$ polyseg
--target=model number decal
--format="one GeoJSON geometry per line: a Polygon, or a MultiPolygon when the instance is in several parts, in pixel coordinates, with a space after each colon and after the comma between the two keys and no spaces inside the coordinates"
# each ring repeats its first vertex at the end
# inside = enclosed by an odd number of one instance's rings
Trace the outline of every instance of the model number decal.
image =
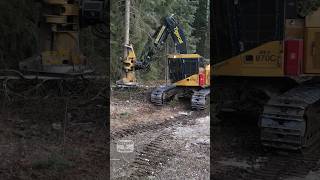
{"type": "Polygon", "coordinates": [[[279,63],[280,57],[279,55],[275,54],[274,55],[271,51],[267,51],[261,50],[263,51],[260,51],[256,54],[249,55],[245,55],[243,60],[245,64],[272,64],[279,63]]]}
{"type": "Polygon", "coordinates": [[[280,56],[273,54],[269,51],[260,51],[259,54],[256,55],[255,60],[257,62],[261,62],[274,63],[278,62],[278,61],[280,58],[280,56]]]}

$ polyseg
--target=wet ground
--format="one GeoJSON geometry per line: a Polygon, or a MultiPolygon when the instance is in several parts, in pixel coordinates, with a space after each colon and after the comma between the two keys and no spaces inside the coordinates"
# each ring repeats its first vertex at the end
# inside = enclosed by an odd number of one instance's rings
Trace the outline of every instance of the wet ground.
{"type": "MultiPolygon", "coordinates": [[[[112,92],[111,103],[111,168],[111,179],[211,179],[224,180],[248,180],[252,179],[275,180],[283,179],[288,180],[320,180],[320,149],[317,145],[311,150],[303,154],[296,152],[286,152],[263,148],[260,144],[259,137],[259,131],[256,120],[241,114],[224,114],[222,123],[210,125],[210,116],[207,111],[199,112],[191,111],[189,102],[185,100],[174,101],[164,107],[153,106],[149,101],[150,89],[145,89],[126,92],[118,91],[112,92]]],[[[67,101],[66,96],[42,95],[38,98],[25,99],[15,94],[8,94],[11,101],[2,102],[0,118],[0,179],[105,179],[108,175],[106,138],[107,133],[103,126],[106,118],[105,99],[99,95],[99,88],[85,96],[77,95],[67,101]]]]}
{"type": "Polygon", "coordinates": [[[290,180],[300,180],[305,179],[309,180],[320,179],[319,173],[320,161],[320,153],[318,144],[303,153],[299,152],[291,152],[265,148],[260,145],[259,138],[259,130],[255,119],[241,115],[229,114],[223,118],[224,121],[217,125],[211,126],[211,132],[214,134],[211,149],[213,155],[211,158],[211,175],[212,179],[223,180],[235,180],[233,179],[248,180],[252,179],[255,180],[270,180],[268,179],[277,180],[283,179],[290,180]]]}
{"type": "Polygon", "coordinates": [[[206,179],[210,179],[210,134],[209,130],[210,124],[210,118],[208,112],[201,112],[191,111],[187,100],[174,102],[165,107],[159,107],[151,105],[148,101],[148,92],[136,92],[125,101],[126,117],[120,116],[125,113],[115,110],[122,106],[123,99],[120,98],[125,96],[118,92],[112,101],[111,111],[112,115],[111,122],[112,131],[111,152],[111,179],[206,179]],[[139,113],[147,110],[148,114],[139,113]],[[140,95],[143,97],[137,99],[140,95]]]}
{"type": "Polygon", "coordinates": [[[106,144],[107,131],[104,125],[107,118],[106,98],[101,93],[105,85],[105,81],[93,82],[86,86],[81,87],[78,83],[82,84],[84,82],[70,82],[61,86],[65,89],[58,93],[57,82],[22,82],[10,81],[11,88],[5,89],[0,89],[0,162],[0,180],[41,180],[46,179],[50,180],[89,179],[105,179],[109,176],[107,163],[107,156],[108,148],[106,144]]]}
{"type": "Polygon", "coordinates": [[[200,112],[190,111],[188,101],[181,101],[173,102],[164,107],[158,107],[150,104],[148,98],[151,90],[145,90],[126,93],[115,91],[111,104],[111,174],[112,179],[205,179],[228,180],[303,180],[315,180],[320,179],[320,149],[317,144],[308,151],[298,152],[292,152],[266,148],[261,146],[259,138],[260,134],[256,118],[243,114],[227,113],[220,116],[221,122],[214,120],[209,131],[210,121],[208,112],[200,112]],[[210,145],[211,147],[211,158],[210,155],[210,145]]]}

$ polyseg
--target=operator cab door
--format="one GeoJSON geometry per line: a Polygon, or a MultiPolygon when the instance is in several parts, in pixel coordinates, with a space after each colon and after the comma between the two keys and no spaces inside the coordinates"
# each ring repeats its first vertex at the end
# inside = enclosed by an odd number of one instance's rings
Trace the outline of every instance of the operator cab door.
{"type": "Polygon", "coordinates": [[[306,28],[306,33],[305,52],[305,60],[304,69],[305,73],[309,74],[310,73],[320,73],[320,28],[306,28]]]}
{"type": "Polygon", "coordinates": [[[172,83],[174,83],[176,82],[184,79],[195,74],[198,74],[200,65],[201,66],[203,66],[203,61],[204,61],[202,57],[198,55],[192,54],[183,54],[179,55],[173,55],[173,57],[170,57],[170,54],[168,59],[169,73],[169,77],[172,83]]]}
{"type": "Polygon", "coordinates": [[[320,7],[318,10],[314,12],[310,15],[306,17],[305,39],[305,48],[304,53],[305,51],[304,73],[311,74],[320,73],[320,20],[319,22],[320,16],[320,7]]]}

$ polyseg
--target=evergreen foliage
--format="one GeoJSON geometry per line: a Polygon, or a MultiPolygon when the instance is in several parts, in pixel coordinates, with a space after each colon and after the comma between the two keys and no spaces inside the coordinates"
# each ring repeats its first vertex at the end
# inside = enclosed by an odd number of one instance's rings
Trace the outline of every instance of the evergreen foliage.
{"type": "Polygon", "coordinates": [[[298,11],[301,16],[303,16],[303,17],[308,15],[314,11],[316,11],[320,6],[320,0],[298,0],[298,11]]]}
{"type": "MultiPolygon", "coordinates": [[[[195,24],[194,22],[196,18],[202,22],[206,21],[208,9],[201,10],[198,8],[210,8],[208,7],[204,7],[202,3],[208,4],[208,0],[159,0],[155,1],[145,0],[131,0],[130,33],[130,42],[134,47],[136,55],[139,56],[145,44],[150,36],[152,36],[155,31],[160,25],[162,18],[173,13],[181,23],[185,31],[188,42],[188,49],[190,53],[194,53],[197,49],[197,45],[204,44],[205,38],[201,37],[192,33],[193,31],[203,32],[204,28],[208,28],[207,21],[203,28],[203,23],[195,24]]],[[[111,76],[112,80],[118,80],[121,76],[121,63],[123,51],[124,17],[124,0],[111,0],[111,76]]],[[[170,42],[170,38],[168,38],[169,47],[167,52],[164,50],[167,48],[163,48],[154,58],[153,64],[151,66],[151,71],[146,74],[141,74],[140,77],[144,79],[164,79],[165,65],[165,61],[167,53],[172,53],[172,42],[170,42]]]]}

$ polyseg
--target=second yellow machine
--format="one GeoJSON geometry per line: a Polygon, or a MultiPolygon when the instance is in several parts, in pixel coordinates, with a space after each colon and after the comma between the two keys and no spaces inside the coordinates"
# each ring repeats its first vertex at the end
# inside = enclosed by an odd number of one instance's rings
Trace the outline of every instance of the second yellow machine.
{"type": "Polygon", "coordinates": [[[216,62],[213,67],[214,88],[216,88],[214,101],[218,111],[254,111],[258,113],[262,144],[266,146],[287,149],[302,149],[310,146],[319,139],[320,135],[320,23],[320,8],[306,16],[302,16],[296,0],[268,0],[250,1],[240,0],[236,2],[232,0],[214,2],[214,19],[215,45],[213,55],[216,62]]]}
{"type": "Polygon", "coordinates": [[[88,58],[84,56],[80,48],[79,35],[80,29],[89,26],[91,26],[94,33],[98,37],[105,36],[106,32],[101,32],[102,26],[106,30],[105,19],[105,4],[104,0],[75,0],[71,1],[65,0],[44,0],[37,2],[41,4],[41,20],[39,23],[39,30],[38,34],[39,44],[39,49],[37,54],[19,63],[19,69],[25,74],[34,74],[38,75],[41,74],[47,76],[75,76],[88,74],[94,72],[94,68],[89,63],[88,58]]]}

